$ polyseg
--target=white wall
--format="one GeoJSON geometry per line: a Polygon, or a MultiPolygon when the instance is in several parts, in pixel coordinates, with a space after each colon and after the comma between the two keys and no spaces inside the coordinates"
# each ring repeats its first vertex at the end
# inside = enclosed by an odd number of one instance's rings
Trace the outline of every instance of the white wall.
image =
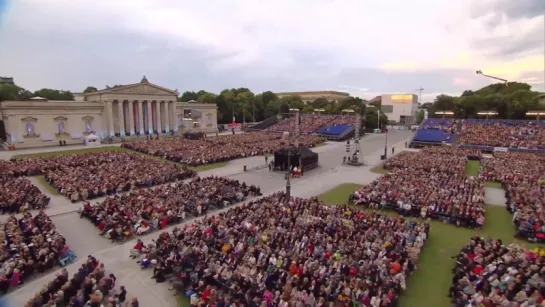
{"type": "MultiPolygon", "coordinates": [[[[393,106],[393,112],[389,113],[385,113],[388,117],[389,120],[393,121],[400,122],[401,116],[409,116],[414,117],[416,112],[418,108],[418,95],[412,95],[410,101],[404,101],[408,103],[397,103],[392,101],[392,93],[387,95],[382,95],[381,105],[385,106],[389,105],[393,106]]],[[[411,124],[410,122],[406,124],[411,124]]]]}

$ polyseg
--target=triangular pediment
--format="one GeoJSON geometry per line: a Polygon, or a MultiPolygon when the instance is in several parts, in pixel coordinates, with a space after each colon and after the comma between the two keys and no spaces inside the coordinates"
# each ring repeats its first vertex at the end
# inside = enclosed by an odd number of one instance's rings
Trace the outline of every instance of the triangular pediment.
{"type": "Polygon", "coordinates": [[[175,91],[170,90],[156,85],[147,83],[148,84],[137,84],[125,86],[121,87],[113,88],[109,91],[112,93],[135,94],[147,94],[158,95],[156,94],[163,95],[176,95],[175,91]]]}

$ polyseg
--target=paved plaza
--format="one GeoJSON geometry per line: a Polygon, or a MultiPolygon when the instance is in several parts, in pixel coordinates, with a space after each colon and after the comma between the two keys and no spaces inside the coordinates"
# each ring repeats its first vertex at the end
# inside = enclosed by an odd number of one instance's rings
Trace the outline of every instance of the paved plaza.
{"type": "MultiPolygon", "coordinates": [[[[116,274],[117,278],[116,286],[124,285],[128,291],[128,296],[138,296],[141,306],[175,306],[177,300],[168,289],[168,284],[157,284],[151,277],[151,271],[142,271],[136,262],[129,258],[129,252],[134,244],[134,240],[121,244],[111,244],[108,240],[97,235],[97,230],[89,221],[80,219],[76,211],[82,205],[78,203],[74,204],[64,197],[51,195],[52,199],[50,207],[46,210],[59,230],[66,238],[69,245],[79,257],[79,261],[66,267],[69,272],[74,273],[87,256],[91,254],[104,263],[107,270],[116,274]]],[[[381,176],[369,170],[380,163],[380,156],[384,151],[385,136],[372,134],[362,138],[361,149],[366,166],[356,167],[342,165],[342,159],[346,152],[346,144],[330,142],[313,150],[319,154],[319,168],[308,172],[304,177],[292,180],[292,192],[293,196],[308,197],[320,194],[342,183],[350,183],[367,184],[381,176]]],[[[263,165],[265,161],[263,156],[233,160],[223,168],[200,172],[198,176],[223,176],[260,186],[264,195],[285,189],[285,182],[283,173],[270,172],[267,168],[244,172],[243,165],[252,166],[263,165]]],[[[6,295],[10,306],[23,306],[29,298],[45,284],[53,279],[55,271],[39,278],[29,281],[22,287],[6,295]]],[[[405,150],[405,144],[413,134],[409,131],[391,130],[388,136],[388,154],[391,154],[391,148],[395,147],[396,154],[405,150]]],[[[146,244],[159,236],[160,231],[140,237],[146,244]]],[[[19,154],[23,152],[0,152],[0,158],[8,159],[14,154],[19,154]]],[[[47,193],[46,189],[35,179],[31,178],[43,193],[47,193]]],[[[46,150],[25,150],[24,153],[41,152],[46,150]]],[[[67,150],[78,149],[74,147],[66,147],[67,150]]],[[[101,201],[103,199],[95,199],[92,203],[101,201]]],[[[176,226],[172,226],[164,230],[168,231],[176,226]]],[[[48,151],[55,151],[61,148],[54,148],[48,151]]],[[[0,216],[3,221],[8,217],[0,216]]]]}

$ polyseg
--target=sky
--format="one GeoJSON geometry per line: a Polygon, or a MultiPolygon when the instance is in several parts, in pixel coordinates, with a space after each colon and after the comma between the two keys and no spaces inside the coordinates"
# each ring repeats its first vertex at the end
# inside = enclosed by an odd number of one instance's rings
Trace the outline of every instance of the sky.
{"type": "Polygon", "coordinates": [[[466,89],[477,89],[495,81],[475,74],[476,70],[508,80],[530,83],[535,90],[544,91],[545,67],[545,0],[539,0],[283,0],[209,0],[205,1],[167,0],[0,0],[0,76],[13,76],[17,84],[30,90],[49,88],[82,91],[88,86],[103,88],[107,85],[137,83],[145,74],[150,82],[182,92],[204,90],[217,93],[226,88],[246,87],[255,92],[270,91],[290,91],[335,90],[348,92],[354,96],[368,99],[380,94],[397,93],[418,93],[416,89],[423,88],[422,102],[432,101],[439,94],[459,95],[466,89]]]}

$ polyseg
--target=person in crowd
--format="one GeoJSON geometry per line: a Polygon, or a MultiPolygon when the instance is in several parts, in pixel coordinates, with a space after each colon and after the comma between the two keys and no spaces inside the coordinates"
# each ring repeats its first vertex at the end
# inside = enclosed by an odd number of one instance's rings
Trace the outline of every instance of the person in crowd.
{"type": "Polygon", "coordinates": [[[455,155],[450,147],[434,147],[424,149],[419,152],[404,152],[388,160],[383,167],[391,172],[364,186],[351,195],[349,201],[356,204],[374,209],[393,209],[405,216],[440,219],[453,224],[473,228],[481,228],[484,223],[484,181],[479,177],[464,176],[465,166],[469,156],[479,156],[476,151],[460,149],[455,155]]]}
{"type": "MultiPolygon", "coordinates": [[[[128,143],[121,145],[125,148],[160,157],[171,161],[183,163],[193,166],[226,161],[235,159],[261,155],[276,152],[288,146],[288,139],[281,134],[271,133],[256,132],[254,133],[234,134],[234,135],[206,138],[196,140],[184,138],[153,141],[143,141],[128,143]]],[[[322,138],[314,136],[292,136],[290,141],[306,147],[312,147],[319,143],[324,141],[322,138]]]]}
{"type": "Polygon", "coordinates": [[[478,306],[490,307],[497,306],[542,306],[545,296],[545,266],[545,252],[541,250],[527,250],[521,246],[514,244],[507,246],[503,245],[501,240],[487,239],[478,236],[474,236],[469,244],[456,257],[456,264],[453,270],[454,275],[449,293],[455,307],[478,306]]]}
{"type": "MultiPolygon", "coordinates": [[[[152,230],[163,229],[168,225],[178,223],[190,216],[200,216],[206,214],[209,208],[221,208],[242,201],[250,195],[255,196],[261,195],[260,188],[253,185],[249,186],[236,180],[220,177],[208,177],[204,178],[197,178],[187,183],[178,182],[149,189],[136,190],[126,194],[107,198],[93,207],[88,204],[83,207],[81,215],[89,220],[99,228],[101,234],[115,241],[134,235],[142,235],[152,230]]],[[[143,246],[137,243],[134,249],[142,249],[143,246]]]]}
{"type": "Polygon", "coordinates": [[[399,296],[406,286],[407,277],[415,268],[419,253],[427,238],[430,225],[362,211],[353,211],[347,206],[330,207],[315,199],[288,198],[281,192],[190,224],[161,234],[148,251],[141,256],[146,261],[156,262],[154,276],[163,280],[174,274],[178,280],[173,290],[186,293],[194,305],[269,306],[297,306],[335,304],[343,305],[353,302],[366,306],[395,306],[399,296]]]}
{"type": "Polygon", "coordinates": [[[545,185],[542,183],[545,178],[545,155],[533,153],[511,152],[494,152],[493,158],[483,159],[481,162],[481,176],[487,181],[493,181],[500,182],[505,190],[507,210],[513,214],[513,223],[517,230],[517,237],[526,239],[532,241],[545,242],[545,185]]]}
{"type": "Polygon", "coordinates": [[[50,218],[41,210],[35,217],[29,212],[24,213],[22,217],[18,219],[14,216],[10,216],[7,221],[2,227],[0,231],[0,267],[0,293],[5,293],[9,290],[22,284],[30,277],[37,273],[43,273],[52,269],[59,264],[59,258],[66,245],[66,241],[64,237],[58,233],[50,218]]]}

